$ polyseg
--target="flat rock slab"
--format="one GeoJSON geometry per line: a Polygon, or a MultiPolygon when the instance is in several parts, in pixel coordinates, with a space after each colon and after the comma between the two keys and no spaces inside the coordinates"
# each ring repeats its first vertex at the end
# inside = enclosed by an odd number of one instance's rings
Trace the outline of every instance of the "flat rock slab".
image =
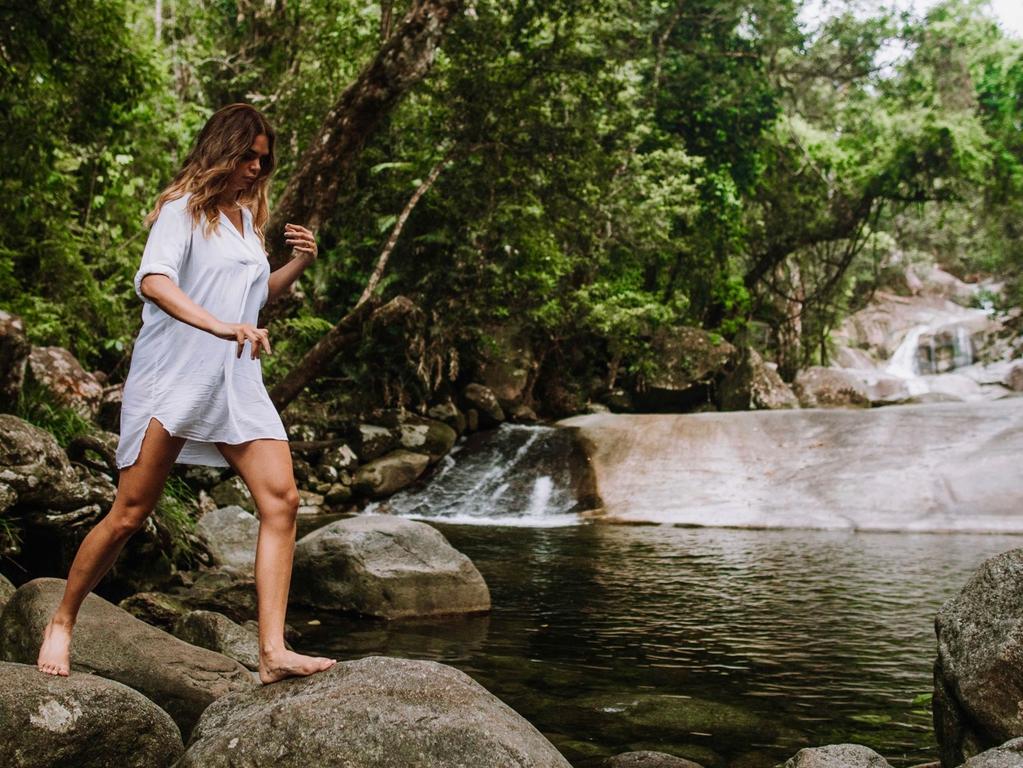
{"type": "Polygon", "coordinates": [[[559,421],[557,425],[576,429],[587,450],[608,522],[647,522],[694,526],[840,529],[860,530],[1023,533],[1023,475],[1018,468],[1023,451],[1023,398],[1011,397],[999,401],[896,406],[865,410],[818,409],[692,414],[589,414],[559,421]]]}
{"type": "Polygon", "coordinates": [[[482,576],[468,557],[452,547],[438,530],[425,523],[384,515],[361,515],[331,523],[303,537],[296,545],[291,595],[296,603],[327,610],[344,610],[386,619],[481,612],[491,609],[489,590],[482,576]]]}
{"type": "Polygon", "coordinates": [[[374,656],[336,664],[326,671],[302,678],[291,678],[248,693],[235,694],[218,700],[204,713],[177,768],[240,768],[259,765],[280,768],[380,768],[384,766],[428,766],[432,768],[569,768],[569,764],[537,729],[465,673],[437,662],[374,656]]]}
{"type": "Polygon", "coordinates": [[[41,673],[34,665],[0,662],[0,730],[4,742],[0,750],[0,765],[21,768],[51,768],[58,765],[79,768],[166,768],[182,754],[183,746],[179,730],[169,715],[140,693],[122,684],[93,675],[79,674],[63,677],[41,673]]]}
{"type": "MultiPolygon", "coordinates": [[[[79,613],[71,644],[71,679],[83,671],[122,683],[145,695],[168,713],[187,737],[200,715],[212,701],[228,693],[249,690],[259,685],[241,663],[220,654],[191,645],[141,621],[124,610],[90,592],[79,613]]],[[[65,580],[52,578],[39,578],[22,585],[11,598],[0,619],[0,659],[35,665],[44,629],[63,595],[65,580]]]]}

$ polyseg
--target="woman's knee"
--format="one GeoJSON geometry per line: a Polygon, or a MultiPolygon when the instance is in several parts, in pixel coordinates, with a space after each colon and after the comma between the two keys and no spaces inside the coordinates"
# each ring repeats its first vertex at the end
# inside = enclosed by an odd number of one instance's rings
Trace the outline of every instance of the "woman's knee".
{"type": "Polygon", "coordinates": [[[300,504],[300,497],[297,489],[294,485],[289,488],[270,494],[262,500],[263,502],[259,507],[260,523],[289,528],[295,525],[297,518],[297,511],[300,504]]]}
{"type": "Polygon", "coordinates": [[[115,536],[126,538],[130,537],[144,526],[147,518],[152,510],[147,505],[124,503],[115,503],[104,520],[115,536]]]}

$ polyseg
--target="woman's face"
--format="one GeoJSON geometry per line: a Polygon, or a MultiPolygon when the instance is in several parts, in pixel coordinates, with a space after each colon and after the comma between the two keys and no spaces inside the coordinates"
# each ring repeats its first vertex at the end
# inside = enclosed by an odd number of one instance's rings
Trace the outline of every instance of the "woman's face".
{"type": "Polygon", "coordinates": [[[229,180],[229,187],[243,193],[249,191],[261,174],[261,159],[269,154],[269,146],[266,134],[261,134],[256,137],[247,153],[243,157],[236,167],[229,180]]]}

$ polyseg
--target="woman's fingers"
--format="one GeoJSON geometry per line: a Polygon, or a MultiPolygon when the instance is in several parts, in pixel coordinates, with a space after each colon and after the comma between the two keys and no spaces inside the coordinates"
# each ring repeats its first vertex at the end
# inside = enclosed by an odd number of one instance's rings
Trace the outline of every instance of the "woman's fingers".
{"type": "Polygon", "coordinates": [[[242,354],[245,341],[251,341],[251,359],[258,359],[260,352],[260,348],[265,348],[268,354],[272,354],[268,336],[268,329],[260,329],[247,325],[240,325],[236,330],[236,340],[238,344],[237,357],[240,358],[242,354]]]}

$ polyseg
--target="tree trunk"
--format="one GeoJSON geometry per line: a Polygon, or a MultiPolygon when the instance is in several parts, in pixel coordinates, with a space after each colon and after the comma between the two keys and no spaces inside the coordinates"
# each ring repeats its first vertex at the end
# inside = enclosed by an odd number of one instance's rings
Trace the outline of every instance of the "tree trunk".
{"type": "Polygon", "coordinates": [[[435,53],[450,20],[461,10],[464,0],[417,0],[392,34],[383,44],[374,59],[345,91],[327,115],[320,130],[301,159],[281,197],[277,202],[267,227],[269,258],[272,270],[289,260],[288,249],[282,235],[284,222],[299,223],[315,231],[334,211],[339,194],[353,174],[357,160],[367,140],[404,94],[424,77],[432,64],[435,53]]]}
{"type": "Polygon", "coordinates": [[[358,341],[361,336],[361,329],[367,320],[388,323],[393,322],[416,310],[414,303],[401,295],[381,307],[373,298],[362,303],[344,317],[313,346],[296,366],[270,392],[271,400],[279,411],[283,411],[341,350],[358,341]]]}

